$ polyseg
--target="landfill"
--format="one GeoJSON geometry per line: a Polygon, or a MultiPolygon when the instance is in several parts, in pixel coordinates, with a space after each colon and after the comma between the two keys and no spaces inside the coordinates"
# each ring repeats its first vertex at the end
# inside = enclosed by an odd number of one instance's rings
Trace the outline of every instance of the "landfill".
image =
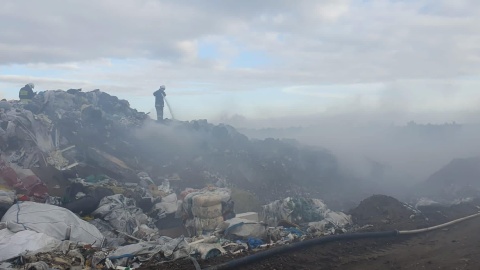
{"type": "Polygon", "coordinates": [[[188,258],[203,260],[227,254],[234,254],[302,240],[315,235],[336,233],[330,228],[346,228],[351,222],[348,216],[342,213],[343,222],[337,219],[321,200],[298,197],[284,199],[290,202],[302,203],[305,216],[310,208],[315,212],[302,219],[297,214],[289,215],[290,208],[277,202],[266,205],[269,216],[259,219],[259,214],[253,212],[237,215],[227,174],[218,169],[207,169],[203,162],[218,154],[220,147],[225,155],[245,150],[231,149],[238,145],[225,140],[249,143],[248,139],[227,126],[214,126],[202,121],[187,123],[165,120],[161,125],[170,127],[161,131],[166,138],[177,130],[191,129],[200,134],[193,138],[198,145],[210,144],[209,156],[191,156],[197,146],[191,144],[189,149],[176,148],[166,141],[160,155],[141,143],[152,139],[146,129],[157,130],[147,114],[131,109],[128,102],[98,90],[84,92],[80,89],[69,89],[68,91],[54,90],[39,92],[28,105],[15,101],[3,101],[0,110],[0,254],[1,268],[14,269],[122,269],[126,267],[133,269],[188,258]],[[312,222],[326,222],[312,231],[312,222]],[[194,160],[196,168],[184,163],[186,159],[194,160]]]}
{"type": "Polygon", "coordinates": [[[236,256],[317,237],[356,231],[368,225],[386,228],[397,219],[421,220],[422,216],[417,208],[383,197],[368,198],[350,213],[330,210],[322,198],[304,190],[291,179],[316,174],[323,180],[334,174],[336,166],[333,158],[324,151],[302,150],[292,144],[275,140],[250,141],[231,127],[223,125],[212,125],[204,121],[183,122],[167,119],[160,123],[155,122],[146,114],[130,108],[129,103],[99,90],[84,92],[80,89],[69,89],[68,91],[54,90],[39,92],[28,105],[15,101],[3,101],[0,112],[0,268],[5,269],[136,269],[152,267],[183,259],[195,261],[224,256],[236,256]],[[263,207],[245,213],[237,213],[233,189],[244,188],[262,199],[263,207]],[[280,152],[289,153],[299,159],[272,154],[280,152]],[[288,171],[305,171],[309,173],[290,175],[288,171]]]}

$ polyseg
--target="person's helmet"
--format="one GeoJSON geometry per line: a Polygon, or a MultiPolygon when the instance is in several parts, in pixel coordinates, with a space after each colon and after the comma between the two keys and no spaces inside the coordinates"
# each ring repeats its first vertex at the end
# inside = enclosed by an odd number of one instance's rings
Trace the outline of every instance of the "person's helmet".
{"type": "Polygon", "coordinates": [[[160,88],[160,90],[165,90],[165,86],[163,85],[161,85],[160,88]]]}
{"type": "Polygon", "coordinates": [[[33,87],[35,87],[33,83],[28,83],[27,86],[28,86],[33,89],[35,88],[33,87]]]}

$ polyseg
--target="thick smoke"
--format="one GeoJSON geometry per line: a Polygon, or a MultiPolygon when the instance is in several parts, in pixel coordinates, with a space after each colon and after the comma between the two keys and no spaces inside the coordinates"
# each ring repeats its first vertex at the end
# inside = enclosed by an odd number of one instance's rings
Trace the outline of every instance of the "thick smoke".
{"type": "MultiPolygon", "coordinates": [[[[331,115],[309,116],[302,120],[309,125],[301,126],[299,124],[284,128],[240,128],[239,130],[251,138],[294,138],[304,144],[324,147],[332,152],[337,158],[344,173],[363,179],[366,185],[371,186],[372,193],[376,192],[400,197],[411,192],[411,188],[424,181],[432,174],[454,159],[480,156],[480,150],[476,145],[477,138],[480,137],[480,125],[476,113],[416,113],[379,113],[354,112],[331,115]],[[450,122],[441,122],[442,117],[450,122]],[[434,123],[430,125],[429,118],[434,123]]],[[[233,119],[241,119],[243,126],[248,126],[248,120],[237,116],[233,119]]]]}

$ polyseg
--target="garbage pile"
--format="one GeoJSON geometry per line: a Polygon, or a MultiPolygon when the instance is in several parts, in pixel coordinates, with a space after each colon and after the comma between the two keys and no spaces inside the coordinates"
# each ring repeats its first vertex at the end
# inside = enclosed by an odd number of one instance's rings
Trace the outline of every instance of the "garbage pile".
{"type": "MultiPolygon", "coordinates": [[[[266,201],[270,201],[269,196],[281,197],[288,192],[291,179],[289,170],[303,172],[300,167],[307,163],[313,169],[305,174],[321,175],[326,178],[335,174],[335,159],[324,151],[303,151],[296,145],[274,140],[252,142],[229,126],[221,125],[215,126],[203,121],[182,122],[165,120],[160,126],[149,119],[148,115],[130,108],[128,102],[98,90],[83,93],[80,89],[41,91],[27,105],[15,101],[2,102],[0,109],[0,260],[4,262],[0,268],[65,269],[136,267],[190,257],[205,259],[227,253],[231,254],[299,241],[309,237],[340,232],[348,229],[349,217],[341,213],[329,211],[321,200],[298,197],[285,199],[286,204],[275,202],[268,212],[268,218],[259,219],[256,213],[236,214],[229,185],[237,185],[264,192],[266,201]],[[269,185],[278,180],[279,193],[271,195],[269,185]],[[293,159],[277,152],[290,153],[293,159]],[[296,207],[289,208],[292,201],[296,207]]],[[[302,178],[304,174],[298,173],[294,177],[302,178]]],[[[293,193],[302,193],[298,187],[293,193]]]]}
{"type": "Polygon", "coordinates": [[[263,221],[270,226],[277,226],[283,224],[289,224],[299,226],[295,224],[308,224],[308,232],[314,232],[318,235],[324,235],[333,234],[338,230],[346,232],[345,227],[352,224],[351,217],[341,212],[335,212],[330,210],[322,200],[309,198],[297,197],[289,197],[285,199],[275,201],[267,205],[263,206],[262,215],[263,221]]]}
{"type": "MultiPolygon", "coordinates": [[[[44,168],[48,166],[64,174],[74,172],[85,178],[90,175],[104,174],[121,182],[138,182],[138,173],[144,171],[156,177],[179,175],[182,180],[182,189],[190,187],[199,189],[225,178],[239,188],[252,191],[265,202],[310,192],[310,196],[326,198],[330,193],[323,189],[314,190],[306,179],[312,179],[315,175],[316,186],[332,179],[340,179],[336,158],[324,149],[305,148],[292,141],[270,139],[262,140],[251,140],[228,125],[213,125],[204,120],[197,120],[186,122],[166,120],[161,124],[156,123],[146,114],[130,108],[128,101],[119,99],[99,90],[85,92],[80,89],[71,89],[66,91],[52,90],[40,92],[27,104],[21,104],[17,101],[5,101],[6,106],[0,106],[0,151],[2,160],[9,166],[13,164],[24,169],[31,169],[35,174],[47,187],[49,193],[56,193],[51,189],[58,184],[60,188],[56,196],[61,195],[63,188],[62,183],[57,183],[49,173],[44,174],[44,168]]],[[[330,181],[328,186],[334,186],[336,181],[330,181]]]]}
{"type": "Polygon", "coordinates": [[[0,107],[0,190],[4,191],[0,197],[5,198],[5,193],[14,192],[23,200],[30,200],[38,202],[45,202],[53,185],[49,186],[51,180],[33,172],[50,166],[59,172],[67,172],[78,167],[86,169],[93,164],[107,172],[112,172],[122,180],[126,178],[135,179],[133,169],[123,161],[112,156],[113,148],[119,149],[118,141],[125,139],[128,134],[127,130],[141,125],[147,116],[129,108],[128,102],[124,101],[97,90],[86,93],[72,89],[67,91],[49,91],[41,92],[28,104],[22,104],[17,101],[9,101],[7,106],[0,107]],[[115,136],[109,137],[113,131],[115,136]]]}
{"type": "MultiPolygon", "coordinates": [[[[53,267],[75,269],[83,269],[87,267],[102,269],[113,269],[120,266],[133,268],[185,258],[206,259],[224,254],[232,254],[300,241],[308,238],[326,234],[342,233],[334,230],[326,230],[327,224],[344,229],[351,223],[349,216],[342,213],[332,212],[319,199],[289,198],[283,200],[285,207],[291,207],[293,202],[298,203],[296,209],[318,211],[300,218],[299,214],[283,216],[290,210],[279,207],[275,210],[271,206],[278,205],[278,201],[265,206],[271,216],[286,217],[273,226],[258,220],[258,213],[235,214],[230,189],[210,186],[200,190],[188,189],[181,192],[178,196],[174,192],[167,194],[158,191],[163,188],[169,192],[168,184],[164,183],[157,188],[126,185],[118,185],[124,193],[105,196],[99,201],[95,210],[76,214],[61,206],[30,201],[16,201],[7,211],[0,222],[0,261],[3,261],[2,267],[9,269],[48,269],[53,267]],[[170,214],[181,220],[188,234],[175,237],[164,236],[154,223],[167,219],[170,214]],[[141,200],[128,197],[128,192],[137,189],[137,194],[144,194],[143,200],[150,198],[150,210],[144,211],[136,205],[141,200]],[[152,190],[162,194],[157,198],[152,190]],[[301,221],[298,225],[292,223],[301,221]]],[[[73,183],[78,188],[79,180],[75,179],[73,183]]],[[[81,200],[89,195],[85,195],[75,200],[81,200]]]]}

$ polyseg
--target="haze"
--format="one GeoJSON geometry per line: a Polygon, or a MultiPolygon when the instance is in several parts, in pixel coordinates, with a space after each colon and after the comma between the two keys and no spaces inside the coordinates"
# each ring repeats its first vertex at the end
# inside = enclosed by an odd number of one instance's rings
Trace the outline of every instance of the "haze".
{"type": "Polygon", "coordinates": [[[294,137],[305,143],[319,145],[331,150],[343,161],[346,170],[368,177],[372,160],[388,166],[394,176],[388,178],[396,183],[414,183],[422,180],[453,158],[475,156],[479,154],[476,147],[480,80],[480,2],[473,0],[433,0],[411,1],[375,0],[369,1],[337,0],[315,1],[173,1],[133,0],[92,2],[55,0],[35,1],[3,0],[0,6],[0,80],[0,98],[17,99],[19,88],[29,82],[35,83],[37,90],[80,88],[87,90],[99,89],[128,100],[134,108],[147,112],[154,112],[153,93],[163,83],[167,88],[167,96],[178,120],[206,119],[215,123],[225,122],[237,127],[251,137],[294,137]],[[441,125],[455,122],[463,126],[451,132],[451,126],[436,129],[421,129],[423,124],[441,125]],[[298,128],[290,131],[263,128],[290,128],[298,128]],[[405,127],[410,120],[418,124],[405,127]]]}

